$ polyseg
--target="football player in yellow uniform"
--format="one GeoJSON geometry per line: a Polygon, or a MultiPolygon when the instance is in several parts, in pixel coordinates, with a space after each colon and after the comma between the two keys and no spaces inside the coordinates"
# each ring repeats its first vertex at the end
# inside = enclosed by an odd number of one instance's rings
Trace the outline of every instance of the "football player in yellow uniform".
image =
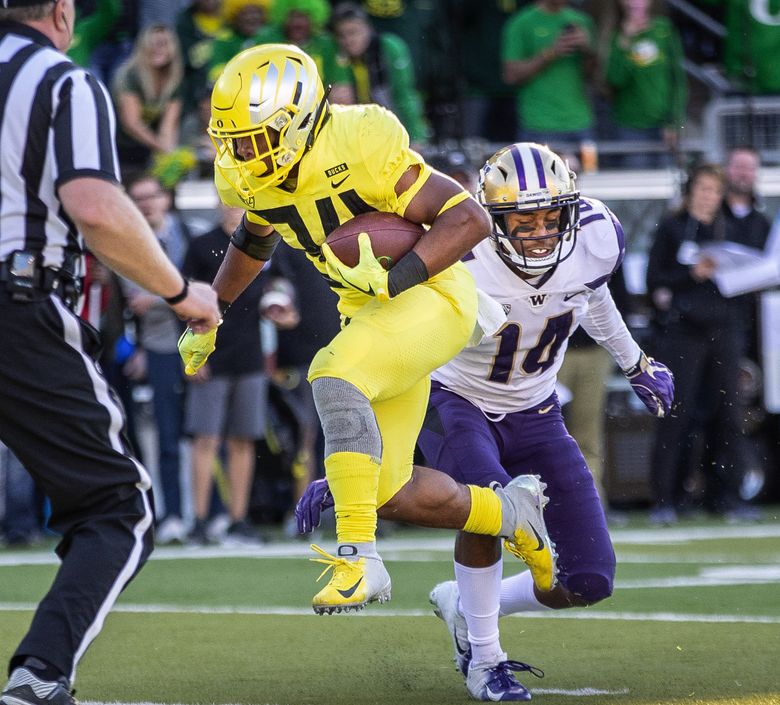
{"type": "MultiPolygon", "coordinates": [[[[280,239],[304,253],[338,293],[343,329],[314,359],[308,373],[325,436],[326,474],[335,503],[338,550],[334,557],[317,548],[327,569],[333,569],[329,583],[312,600],[316,613],[358,609],[370,601],[390,599],[390,580],[375,545],[377,510],[400,521],[506,537],[521,554],[536,551],[533,558],[539,583],[550,589],[556,568],[548,539],[538,551],[534,531],[546,537],[542,510],[544,495],[521,486],[492,489],[460,485],[442,473],[413,466],[414,445],[424,417],[429,391],[429,373],[457,354],[474,334],[478,299],[473,279],[459,259],[490,232],[490,222],[482,208],[458,184],[432,169],[409,146],[409,136],[393,114],[376,105],[330,106],[313,60],[296,46],[267,44],[243,51],[226,65],[213,90],[209,132],[216,144],[215,179],[222,202],[246,210],[213,284],[225,309],[259,273],[280,239]],[[330,232],[356,215],[373,210],[396,213],[414,222],[431,225],[424,237],[388,273],[374,257],[367,235],[360,235],[361,260],[354,268],[343,265],[323,242],[330,232]]],[[[214,348],[217,329],[203,335],[186,331],[179,343],[187,374],[194,374],[214,348]]]]}

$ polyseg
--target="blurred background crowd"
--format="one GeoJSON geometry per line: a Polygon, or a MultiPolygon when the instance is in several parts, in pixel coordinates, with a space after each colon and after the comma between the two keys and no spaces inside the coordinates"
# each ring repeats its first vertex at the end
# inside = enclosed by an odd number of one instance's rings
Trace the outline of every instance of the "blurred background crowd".
{"type": "MultiPolygon", "coordinates": [[[[211,88],[223,65],[244,48],[268,41],[297,44],[315,59],[333,103],[380,103],[397,113],[417,149],[435,166],[474,190],[480,164],[501,145],[522,139],[542,142],[564,155],[579,174],[582,193],[605,200],[624,222],[629,252],[624,271],[610,285],[639,342],[675,372],[678,404],[673,417],[660,423],[644,416],[606,354],[580,331],[574,336],[560,380],[568,391],[567,418],[599,482],[610,521],[621,524],[633,509],[650,509],[649,520],[664,525],[703,511],[734,521],[760,521],[762,504],[780,499],[778,409],[767,401],[767,386],[780,383],[778,344],[767,333],[776,305],[772,282],[728,290],[717,274],[727,242],[780,259],[777,179],[770,178],[780,164],[780,12],[770,0],[362,0],[77,0],[78,19],[70,55],[108,85],[118,115],[117,145],[125,186],[174,261],[188,277],[212,280],[241,212],[218,207],[211,183],[214,148],[207,134],[211,88]],[[702,249],[720,242],[721,250],[683,262],[679,248],[684,241],[702,249]]],[[[306,483],[322,473],[319,426],[305,377],[312,355],[339,329],[334,295],[299,254],[280,247],[270,266],[232,308],[224,326],[233,329],[199,376],[184,380],[176,346],[182,326],[165,304],[90,261],[83,314],[104,336],[103,368],[127,409],[132,439],[155,478],[159,542],[250,544],[264,541],[265,526],[282,524],[291,534],[290,510],[306,483]]],[[[46,503],[14,457],[3,448],[0,452],[0,535],[9,546],[36,543],[45,531],[46,503]]]]}

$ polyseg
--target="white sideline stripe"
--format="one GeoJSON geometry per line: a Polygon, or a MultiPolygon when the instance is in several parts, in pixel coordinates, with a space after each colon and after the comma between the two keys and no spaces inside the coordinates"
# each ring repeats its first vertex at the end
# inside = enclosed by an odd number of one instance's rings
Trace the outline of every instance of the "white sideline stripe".
{"type": "MultiPolygon", "coordinates": [[[[688,541],[749,538],[780,538],[780,523],[743,526],[726,526],[671,528],[660,527],[651,529],[618,529],[610,531],[613,542],[619,545],[647,545],[680,544],[688,541]]],[[[158,547],[151,556],[151,560],[201,559],[242,557],[247,558],[289,558],[308,557],[312,555],[307,542],[286,541],[257,547],[227,548],[218,546],[208,547],[158,547]]],[[[381,540],[382,555],[387,559],[419,560],[430,560],[432,552],[447,552],[449,560],[454,544],[454,534],[446,536],[391,538],[381,540]]],[[[59,562],[53,551],[3,551],[0,555],[0,566],[35,565],[53,565],[59,562]]],[[[644,562],[663,562],[659,556],[640,559],[644,562]]],[[[703,558],[703,563],[716,561],[703,558]]]]}
{"type": "Polygon", "coordinates": [[[616,590],[692,587],[705,587],[766,584],[777,583],[780,579],[780,566],[738,566],[703,568],[697,576],[674,576],[663,578],[639,579],[627,579],[615,581],[616,590]]]}
{"type": "Polygon", "coordinates": [[[628,688],[617,690],[604,690],[587,687],[572,690],[549,688],[529,688],[530,692],[534,695],[562,695],[578,697],[583,697],[607,695],[625,695],[630,692],[628,688]]]}
{"type": "MultiPolygon", "coordinates": [[[[682,556],[671,554],[662,554],[644,555],[637,553],[624,553],[616,551],[618,564],[661,564],[665,565],[676,564],[705,565],[709,564],[722,566],[736,563],[735,554],[708,554],[701,556],[682,556]]],[[[759,557],[751,558],[751,565],[780,565],[780,554],[774,553],[759,557]]],[[[741,566],[737,566],[741,571],[741,566]]]]}
{"type": "MultiPolygon", "coordinates": [[[[516,613],[508,616],[513,618],[532,619],[563,619],[621,621],[678,622],[754,624],[780,624],[780,616],[756,615],[709,615],[663,612],[653,613],[631,612],[609,612],[586,609],[568,611],[516,613]]],[[[316,616],[309,607],[218,607],[208,606],[119,604],[114,606],[112,613],[229,615],[248,616],[316,616]]],[[[366,610],[349,616],[349,618],[415,617],[433,616],[432,611],[427,609],[395,609],[370,607],[366,610]]],[[[38,605],[32,603],[0,603],[0,612],[34,611],[38,605]]]]}

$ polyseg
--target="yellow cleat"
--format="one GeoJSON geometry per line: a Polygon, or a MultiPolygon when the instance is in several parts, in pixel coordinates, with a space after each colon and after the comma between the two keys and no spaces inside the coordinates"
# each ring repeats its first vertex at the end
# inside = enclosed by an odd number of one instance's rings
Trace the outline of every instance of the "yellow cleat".
{"type": "Polygon", "coordinates": [[[557,555],[554,544],[550,538],[544,521],[543,510],[549,500],[544,494],[545,485],[537,475],[522,475],[515,478],[503,488],[495,489],[501,499],[503,512],[502,533],[505,537],[504,545],[507,550],[525,562],[530,569],[536,588],[543,592],[548,592],[554,588],[557,581],[557,555]]]}
{"type": "Polygon", "coordinates": [[[311,548],[323,557],[309,559],[326,565],[317,580],[319,581],[329,570],[333,571],[328,584],[313,597],[312,604],[314,612],[321,615],[361,610],[366,604],[376,601],[383,604],[391,599],[391,580],[380,556],[361,556],[351,560],[329,554],[312,543],[311,548]]]}

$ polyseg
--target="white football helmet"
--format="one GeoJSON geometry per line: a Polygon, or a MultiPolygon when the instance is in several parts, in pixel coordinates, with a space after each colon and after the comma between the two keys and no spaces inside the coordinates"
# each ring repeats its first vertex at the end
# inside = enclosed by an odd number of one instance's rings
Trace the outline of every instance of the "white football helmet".
{"type": "Polygon", "coordinates": [[[481,169],[477,197],[493,219],[492,238],[499,256],[516,269],[531,274],[542,274],[570,256],[575,246],[579,222],[580,195],[575,183],[575,174],[561,158],[545,146],[530,142],[522,142],[505,147],[492,156],[481,169]],[[508,231],[505,216],[513,212],[531,212],[554,208],[561,208],[558,232],[544,237],[558,237],[558,244],[549,254],[538,258],[526,257],[523,253],[525,249],[516,250],[512,243],[525,241],[529,245],[539,237],[524,237],[508,231]]]}
{"type": "Polygon", "coordinates": [[[281,183],[309,148],[328,116],[327,97],[313,59],[296,46],[281,44],[262,44],[241,52],[226,64],[212,91],[210,123],[207,130],[217,149],[215,166],[225,179],[246,198],[267,187],[281,183]],[[238,138],[251,138],[254,152],[253,159],[243,159],[236,148],[238,138]]]}

